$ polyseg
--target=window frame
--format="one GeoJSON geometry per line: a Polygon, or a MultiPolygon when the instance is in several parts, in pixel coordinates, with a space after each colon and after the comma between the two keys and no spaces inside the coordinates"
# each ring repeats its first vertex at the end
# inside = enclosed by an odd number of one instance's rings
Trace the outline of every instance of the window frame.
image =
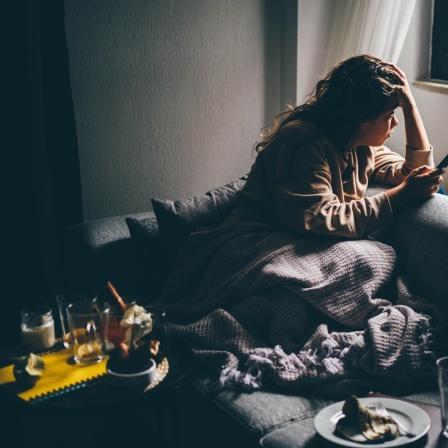
{"type": "Polygon", "coordinates": [[[448,83],[448,9],[448,0],[433,0],[432,22],[431,37],[431,51],[430,56],[429,79],[439,83],[448,83]]]}

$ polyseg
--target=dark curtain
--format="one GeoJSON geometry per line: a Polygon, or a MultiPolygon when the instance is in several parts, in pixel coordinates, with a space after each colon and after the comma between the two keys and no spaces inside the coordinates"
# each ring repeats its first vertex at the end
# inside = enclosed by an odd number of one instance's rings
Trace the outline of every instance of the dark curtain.
{"type": "MultiPolygon", "coordinates": [[[[54,293],[64,281],[64,268],[63,237],[66,226],[82,221],[82,205],[77,138],[69,75],[68,52],[66,44],[63,0],[16,0],[8,13],[3,16],[9,21],[5,70],[7,77],[4,87],[5,109],[9,119],[5,123],[5,141],[11,141],[4,148],[3,178],[7,180],[3,204],[6,227],[3,232],[6,251],[3,287],[4,296],[1,301],[3,309],[0,315],[7,316],[7,323],[0,326],[0,346],[9,346],[19,342],[20,310],[26,306],[36,304],[47,304],[53,307],[54,293]]],[[[52,310],[57,320],[56,309],[52,310]]]]}

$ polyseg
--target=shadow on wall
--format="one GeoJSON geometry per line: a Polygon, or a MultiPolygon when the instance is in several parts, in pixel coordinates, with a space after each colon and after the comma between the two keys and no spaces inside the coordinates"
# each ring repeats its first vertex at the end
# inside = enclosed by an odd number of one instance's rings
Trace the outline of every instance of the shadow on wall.
{"type": "Polygon", "coordinates": [[[272,113],[276,114],[285,110],[288,105],[296,107],[297,53],[297,26],[298,8],[297,1],[291,0],[282,1],[279,6],[278,2],[265,0],[264,9],[264,18],[265,40],[264,44],[265,60],[264,68],[265,88],[265,105],[264,122],[266,126],[270,126],[273,122],[274,117],[272,113]]]}

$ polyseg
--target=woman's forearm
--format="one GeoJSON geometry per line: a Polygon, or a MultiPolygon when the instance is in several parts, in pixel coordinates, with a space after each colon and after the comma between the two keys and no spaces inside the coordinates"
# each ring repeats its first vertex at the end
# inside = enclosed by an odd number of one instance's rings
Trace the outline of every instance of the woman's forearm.
{"type": "Polygon", "coordinates": [[[387,63],[401,80],[401,84],[395,86],[395,92],[398,105],[403,111],[406,139],[406,145],[417,150],[430,150],[430,145],[422,119],[419,112],[408,81],[404,72],[394,64],[387,63]]]}
{"type": "Polygon", "coordinates": [[[407,105],[402,108],[404,119],[405,130],[406,138],[406,145],[413,148],[417,150],[429,150],[431,146],[428,139],[425,128],[416,104],[414,100],[413,102],[407,105]]]}

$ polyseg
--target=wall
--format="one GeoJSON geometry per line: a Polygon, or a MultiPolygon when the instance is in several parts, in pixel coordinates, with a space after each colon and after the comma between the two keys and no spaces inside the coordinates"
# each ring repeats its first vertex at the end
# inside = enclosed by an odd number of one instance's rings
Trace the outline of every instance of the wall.
{"type": "Polygon", "coordinates": [[[282,4],[294,5],[294,1],[278,2],[274,0],[128,0],[65,0],[67,41],[80,156],[84,220],[151,209],[150,198],[155,197],[176,199],[202,193],[245,174],[253,162],[252,148],[261,130],[281,108],[281,31],[282,4]]]}
{"type": "Polygon", "coordinates": [[[314,87],[321,76],[325,75],[326,68],[324,63],[326,58],[326,53],[331,27],[332,13],[334,6],[334,0],[298,0],[298,36],[297,89],[297,103],[302,103],[311,92],[314,87]]]}

